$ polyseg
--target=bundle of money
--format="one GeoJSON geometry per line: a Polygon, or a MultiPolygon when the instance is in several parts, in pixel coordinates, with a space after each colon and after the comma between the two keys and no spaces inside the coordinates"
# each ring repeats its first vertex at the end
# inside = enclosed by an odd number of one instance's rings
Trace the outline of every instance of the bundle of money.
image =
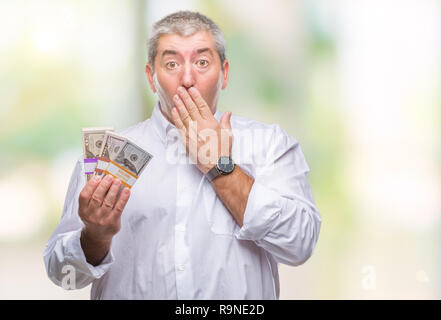
{"type": "Polygon", "coordinates": [[[97,163],[97,159],[99,155],[103,145],[104,138],[106,131],[109,132],[113,131],[113,127],[103,127],[99,128],[82,128],[83,146],[84,165],[87,182],[93,176],[97,163]]]}
{"type": "Polygon", "coordinates": [[[147,165],[153,157],[151,154],[140,147],[130,139],[126,138],[125,142],[122,144],[121,148],[113,159],[109,159],[107,167],[104,169],[104,173],[112,175],[115,178],[119,179],[124,186],[131,188],[147,165]]]}
{"type": "Polygon", "coordinates": [[[109,164],[110,160],[114,160],[116,156],[121,149],[122,145],[126,142],[126,138],[111,131],[107,131],[104,137],[103,142],[104,142],[99,154],[98,157],[97,165],[95,169],[95,174],[102,177],[105,175],[105,170],[109,164]]]}
{"type": "Polygon", "coordinates": [[[128,138],[118,134],[114,133],[112,128],[105,130],[101,142],[100,149],[97,153],[94,148],[95,161],[92,173],[88,170],[92,169],[92,162],[88,156],[93,153],[89,152],[90,147],[85,146],[86,140],[89,146],[92,140],[97,142],[102,132],[103,128],[89,128],[83,130],[83,136],[84,150],[88,150],[89,154],[85,152],[85,169],[86,176],[91,176],[94,174],[102,177],[108,174],[120,180],[122,185],[126,187],[131,188],[147,165],[153,157],[149,152],[138,146],[135,142],[128,138]],[[85,132],[89,135],[84,139],[85,132]],[[89,165],[86,170],[86,163],[89,165]]]}

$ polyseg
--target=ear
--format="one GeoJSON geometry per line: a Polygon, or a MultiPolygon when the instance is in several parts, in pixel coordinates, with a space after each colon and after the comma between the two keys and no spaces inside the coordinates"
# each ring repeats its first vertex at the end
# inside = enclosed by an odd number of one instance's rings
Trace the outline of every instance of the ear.
{"type": "Polygon", "coordinates": [[[223,89],[222,90],[226,88],[228,81],[229,67],[229,63],[227,59],[225,59],[223,64],[224,68],[223,75],[223,81],[221,89],[223,89]]]}
{"type": "Polygon", "coordinates": [[[156,89],[154,85],[153,76],[153,71],[151,66],[150,63],[146,63],[145,70],[146,75],[150,86],[153,92],[156,93],[156,89]]]}

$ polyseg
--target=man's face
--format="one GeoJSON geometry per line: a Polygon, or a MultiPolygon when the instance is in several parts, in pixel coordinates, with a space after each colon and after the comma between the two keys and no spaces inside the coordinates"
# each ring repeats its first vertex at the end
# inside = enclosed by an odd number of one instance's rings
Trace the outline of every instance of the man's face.
{"type": "Polygon", "coordinates": [[[203,31],[187,37],[183,37],[176,34],[164,35],[159,39],[157,53],[154,63],[154,75],[149,64],[146,65],[146,71],[152,91],[157,92],[161,103],[161,108],[166,117],[171,120],[172,97],[177,93],[177,89],[181,86],[188,89],[192,86],[199,90],[203,98],[210,107],[213,114],[216,110],[218,97],[220,90],[225,88],[227,83],[229,66],[227,60],[224,61],[224,72],[222,72],[220,59],[217,53],[213,39],[211,35],[208,31],[203,31]],[[167,104],[167,106],[162,106],[162,104],[167,104]]]}

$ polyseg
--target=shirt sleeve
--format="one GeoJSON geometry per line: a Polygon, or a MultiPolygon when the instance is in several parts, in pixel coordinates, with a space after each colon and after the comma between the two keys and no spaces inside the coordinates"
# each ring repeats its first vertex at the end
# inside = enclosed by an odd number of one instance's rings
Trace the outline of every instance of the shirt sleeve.
{"type": "Polygon", "coordinates": [[[85,177],[82,159],[79,159],[72,174],[66,196],[61,221],[51,236],[47,243],[43,256],[47,274],[50,279],[57,285],[67,289],[80,289],[88,285],[96,279],[100,278],[107,272],[114,261],[114,257],[111,249],[99,266],[94,266],[88,263],[81,246],[80,239],[82,229],[84,225],[78,214],[78,198],[81,191],[85,184],[85,177]]]}
{"type": "Polygon", "coordinates": [[[315,247],[321,227],[321,216],[315,205],[311,190],[307,178],[309,169],[299,143],[293,138],[285,133],[279,126],[275,126],[271,145],[267,146],[268,151],[265,163],[256,170],[253,185],[249,195],[244,215],[244,224],[235,234],[238,239],[245,240],[253,240],[256,244],[272,254],[277,262],[295,266],[302,264],[311,256],[315,247]]]}

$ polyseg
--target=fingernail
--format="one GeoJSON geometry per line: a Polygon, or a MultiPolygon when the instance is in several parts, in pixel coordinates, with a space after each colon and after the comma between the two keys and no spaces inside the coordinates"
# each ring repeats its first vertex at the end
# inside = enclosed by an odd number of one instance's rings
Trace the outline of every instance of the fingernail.
{"type": "Polygon", "coordinates": [[[94,182],[95,180],[97,182],[101,180],[101,176],[94,176],[93,180],[94,178],[94,182]]]}
{"type": "Polygon", "coordinates": [[[174,95],[174,100],[178,101],[179,99],[178,95],[174,95]]]}

